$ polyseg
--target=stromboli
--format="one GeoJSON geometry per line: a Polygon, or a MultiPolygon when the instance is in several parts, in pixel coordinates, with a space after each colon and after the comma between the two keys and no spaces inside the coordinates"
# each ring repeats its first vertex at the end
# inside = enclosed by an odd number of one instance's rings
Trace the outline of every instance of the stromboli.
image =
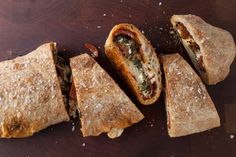
{"type": "Polygon", "coordinates": [[[154,49],[150,43],[140,31],[133,25],[124,23],[114,26],[109,35],[106,41],[105,46],[105,53],[108,58],[114,66],[117,69],[141,104],[147,105],[152,104],[159,98],[162,89],[161,76],[161,72],[160,67],[159,60],[154,49]]]}
{"type": "Polygon", "coordinates": [[[223,80],[229,75],[230,67],[235,57],[236,51],[234,40],[231,34],[227,31],[209,24],[199,17],[194,15],[173,15],[171,18],[171,22],[174,28],[179,35],[180,39],[188,53],[196,69],[205,83],[210,85],[215,84],[223,80]]]}

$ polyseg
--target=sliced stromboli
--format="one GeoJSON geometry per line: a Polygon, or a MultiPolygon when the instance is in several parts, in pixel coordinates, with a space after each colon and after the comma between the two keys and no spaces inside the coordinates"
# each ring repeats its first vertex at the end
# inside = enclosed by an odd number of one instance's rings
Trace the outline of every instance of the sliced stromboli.
{"type": "Polygon", "coordinates": [[[57,74],[53,55],[56,50],[56,43],[48,43],[39,47],[35,50],[24,56],[15,58],[15,59],[0,62],[0,127],[0,137],[7,138],[18,138],[30,136],[34,133],[54,124],[70,120],[66,110],[57,74]]]}
{"type": "Polygon", "coordinates": [[[220,120],[216,109],[207,91],[205,86],[202,82],[200,78],[186,61],[178,54],[174,54],[170,55],[164,55],[162,58],[163,67],[164,71],[166,85],[165,88],[165,99],[167,116],[167,120],[168,132],[170,137],[178,137],[200,132],[214,128],[220,126],[220,120]]]}
{"type": "Polygon", "coordinates": [[[234,41],[232,35],[227,31],[217,27],[215,27],[207,23],[199,17],[194,15],[172,15],[171,22],[175,30],[177,30],[178,34],[194,65],[204,82],[208,84],[215,84],[225,79],[229,73],[230,69],[230,65],[231,65],[235,57],[236,50],[234,41]]]}
{"type": "Polygon", "coordinates": [[[81,130],[84,136],[97,136],[103,133],[107,133],[110,138],[119,137],[122,133],[124,128],[128,127],[134,123],[138,122],[144,118],[143,114],[140,112],[132,102],[119,87],[115,82],[97,62],[91,57],[87,54],[83,54],[78,56],[77,56],[70,59],[70,64],[72,72],[73,81],[76,93],[81,123],[81,130]]]}
{"type": "Polygon", "coordinates": [[[154,49],[149,42],[145,37],[134,25],[128,24],[120,24],[115,26],[114,26],[109,35],[106,41],[105,46],[105,52],[107,57],[122,76],[132,91],[139,101],[141,103],[145,105],[153,104],[159,97],[162,89],[161,78],[161,74],[159,60],[154,49]]]}

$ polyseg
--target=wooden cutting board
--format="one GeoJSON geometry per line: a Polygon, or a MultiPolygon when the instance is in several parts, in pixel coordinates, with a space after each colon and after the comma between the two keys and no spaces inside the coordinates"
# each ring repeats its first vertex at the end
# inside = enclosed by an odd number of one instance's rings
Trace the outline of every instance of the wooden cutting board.
{"type": "MultiPolygon", "coordinates": [[[[121,86],[128,95],[132,98],[123,82],[122,83],[105,57],[103,45],[109,32],[114,25],[122,22],[126,22],[134,24],[143,31],[159,54],[165,54],[178,52],[189,60],[183,47],[175,44],[173,39],[169,32],[170,26],[169,20],[172,14],[187,14],[189,13],[198,15],[213,25],[221,27],[231,32],[236,39],[236,0],[214,0],[210,1],[200,0],[196,1],[182,0],[174,1],[168,0],[138,0],[67,0],[2,0],[0,4],[0,59],[1,61],[21,55],[26,54],[41,44],[50,41],[56,41],[62,49],[67,49],[63,54],[66,58],[88,51],[82,46],[87,42],[92,43],[99,47],[100,55],[98,61],[121,86]]],[[[61,157],[86,156],[105,157],[109,156],[116,157],[120,156],[125,157],[137,156],[184,157],[221,157],[223,156],[232,157],[236,156],[236,112],[236,99],[235,95],[236,91],[236,66],[235,62],[232,66],[230,74],[226,80],[214,86],[207,86],[208,90],[215,104],[221,118],[222,126],[213,130],[184,137],[172,139],[168,137],[166,126],[166,117],[163,98],[163,94],[158,102],[151,106],[142,106],[136,103],[146,118],[139,123],[127,129],[120,138],[114,140],[108,139],[106,135],[102,135],[98,137],[91,137],[83,138],[80,131],[80,125],[77,119],[70,122],[56,125],[39,132],[32,137],[23,139],[0,139],[0,156],[5,157],[61,157]]]]}

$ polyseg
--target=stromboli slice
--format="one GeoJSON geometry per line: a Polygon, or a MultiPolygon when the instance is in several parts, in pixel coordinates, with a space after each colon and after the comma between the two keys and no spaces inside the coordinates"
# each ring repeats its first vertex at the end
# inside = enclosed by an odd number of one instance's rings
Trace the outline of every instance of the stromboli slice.
{"type": "Polygon", "coordinates": [[[119,137],[122,133],[124,129],[130,126],[134,123],[138,122],[144,118],[143,114],[140,112],[128,97],[119,87],[115,82],[97,62],[91,57],[87,54],[84,54],[77,56],[70,59],[70,64],[72,72],[73,82],[77,98],[78,105],[78,109],[80,114],[81,126],[81,130],[84,136],[97,136],[102,133],[106,133],[111,138],[119,137]]]}
{"type": "Polygon", "coordinates": [[[133,93],[137,98],[141,104],[147,105],[152,104],[159,98],[162,89],[161,74],[159,60],[154,49],[150,43],[140,31],[134,25],[123,23],[125,24],[120,24],[113,27],[106,41],[105,46],[105,53],[109,60],[122,76],[130,88],[133,93]]]}
{"type": "Polygon", "coordinates": [[[168,132],[170,137],[178,137],[200,132],[214,128],[220,126],[220,120],[216,109],[207,91],[205,86],[199,77],[187,62],[178,54],[172,54],[170,55],[164,55],[162,58],[163,67],[164,71],[166,85],[165,88],[165,99],[167,116],[167,120],[168,132]]]}
{"type": "Polygon", "coordinates": [[[57,74],[53,55],[56,50],[56,43],[48,43],[39,47],[35,50],[24,56],[15,58],[15,59],[0,62],[0,132],[0,137],[7,138],[18,138],[31,136],[34,133],[54,124],[70,120],[66,110],[57,74]]]}
{"type": "Polygon", "coordinates": [[[208,84],[215,84],[225,79],[228,75],[230,70],[230,66],[234,60],[236,51],[234,41],[232,35],[227,31],[209,24],[199,17],[194,15],[172,15],[171,22],[175,30],[177,30],[178,34],[194,65],[204,82],[208,84]]]}

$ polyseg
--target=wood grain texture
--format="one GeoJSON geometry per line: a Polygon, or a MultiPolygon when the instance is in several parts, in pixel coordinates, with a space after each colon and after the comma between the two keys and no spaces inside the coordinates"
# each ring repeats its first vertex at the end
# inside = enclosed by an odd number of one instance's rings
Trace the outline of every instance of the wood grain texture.
{"type": "MultiPolygon", "coordinates": [[[[128,95],[134,100],[116,74],[105,57],[103,46],[111,28],[118,23],[125,22],[132,23],[145,32],[146,36],[159,53],[167,54],[168,53],[180,52],[188,60],[186,53],[182,46],[174,44],[173,38],[169,33],[169,29],[170,25],[169,20],[172,14],[186,14],[190,13],[198,15],[210,23],[216,26],[221,27],[231,32],[236,39],[236,12],[235,8],[236,4],[236,0],[214,0],[210,1],[198,0],[193,1],[185,0],[180,0],[176,1],[168,0],[163,1],[161,6],[157,0],[89,0],[29,0],[2,0],[0,4],[0,60],[6,60],[29,52],[41,44],[52,40],[58,42],[60,46],[68,50],[62,54],[68,58],[87,51],[83,48],[83,43],[90,42],[100,47],[100,57],[98,61],[111,75],[121,86],[128,95]]],[[[236,66],[235,62],[232,66],[230,74],[226,80],[214,86],[208,86],[208,90],[219,112],[222,123],[222,127],[206,132],[184,137],[174,139],[170,139],[167,134],[166,125],[166,118],[163,97],[154,105],[150,106],[138,106],[146,118],[141,122],[127,129],[120,138],[113,140],[108,139],[105,134],[104,136],[83,138],[79,129],[79,121],[75,119],[75,131],[72,133],[72,121],[68,123],[63,123],[49,128],[34,135],[33,137],[25,139],[0,139],[0,156],[7,157],[25,157],[29,156],[40,157],[48,157],[55,156],[59,157],[70,156],[94,156],[98,157],[111,156],[115,157],[126,156],[195,157],[201,156],[204,157],[212,156],[219,157],[225,156],[230,157],[236,156],[236,138],[231,139],[225,128],[225,115],[224,108],[225,104],[236,104],[236,99],[235,95],[236,87],[236,66]]]]}

